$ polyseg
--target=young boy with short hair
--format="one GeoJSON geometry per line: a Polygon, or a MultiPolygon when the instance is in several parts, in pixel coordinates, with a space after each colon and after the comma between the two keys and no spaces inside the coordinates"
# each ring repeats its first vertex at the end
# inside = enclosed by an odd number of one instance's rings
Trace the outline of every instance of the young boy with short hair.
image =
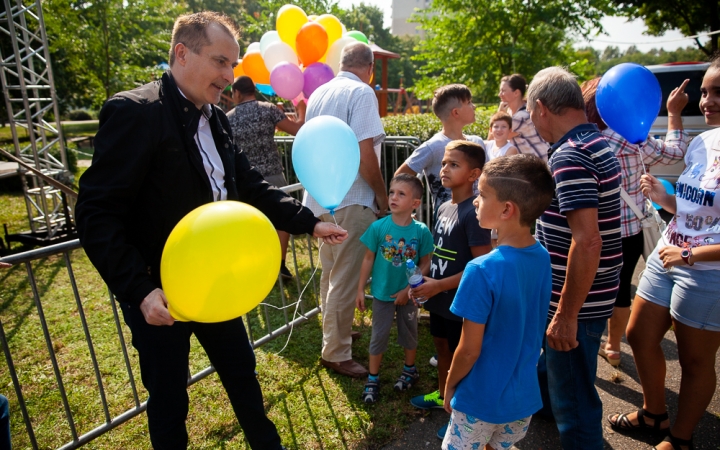
{"type": "Polygon", "coordinates": [[[488,140],[484,141],[487,155],[489,161],[501,156],[508,156],[518,154],[518,150],[509,139],[512,127],[512,118],[507,112],[496,112],[490,119],[490,128],[493,136],[493,140],[488,140]]]}
{"type": "Polygon", "coordinates": [[[474,202],[477,212],[477,219],[482,227],[498,229],[498,246],[489,254],[476,258],[467,265],[450,310],[463,319],[461,340],[452,361],[445,388],[445,409],[451,413],[450,425],[442,444],[442,449],[479,448],[497,450],[509,448],[525,436],[532,415],[543,407],[536,368],[544,335],[552,287],[550,259],[548,252],[531,234],[531,226],[551,202],[554,191],[553,180],[546,163],[533,155],[521,154],[493,160],[486,165],[479,182],[480,194],[474,202]]]}
{"type": "MultiPolygon", "coordinates": [[[[432,258],[429,277],[425,277],[425,283],[411,291],[412,298],[424,297],[430,299],[423,305],[430,313],[430,329],[438,356],[438,375],[439,389],[431,394],[414,397],[411,402],[415,407],[423,409],[436,408],[444,408],[443,397],[447,372],[460,339],[462,328],[462,318],[451,312],[450,308],[466,264],[474,258],[490,251],[490,230],[481,228],[476,218],[473,203],[473,185],[481,175],[485,159],[485,151],[479,144],[459,140],[449,143],[442,159],[442,168],[439,173],[443,186],[451,191],[451,200],[441,205],[438,212],[433,234],[435,249],[432,258]]],[[[442,438],[447,425],[437,433],[442,438]]]]}
{"type": "Polygon", "coordinates": [[[406,262],[411,259],[424,273],[428,273],[433,246],[432,234],[424,224],[413,219],[411,214],[420,204],[424,188],[419,178],[406,174],[399,174],[391,180],[388,199],[391,214],[373,223],[359,240],[368,247],[362,263],[355,306],[361,311],[365,311],[365,285],[372,271],[371,293],[373,297],[372,333],[369,352],[369,376],[362,395],[364,403],[375,403],[379,396],[379,370],[383,355],[386,350],[393,320],[397,315],[398,342],[405,350],[404,368],[393,389],[399,391],[408,390],[418,380],[419,374],[415,366],[418,309],[414,302],[409,301],[406,273],[406,262]]]}
{"type": "Polygon", "coordinates": [[[475,122],[475,107],[472,102],[472,94],[467,86],[460,84],[451,84],[435,89],[432,104],[433,111],[442,123],[442,130],[415,149],[405,162],[397,169],[396,174],[403,173],[414,175],[424,172],[431,190],[432,196],[433,211],[437,211],[440,205],[451,199],[450,191],[442,185],[439,175],[442,159],[447,145],[454,140],[464,140],[473,142],[485,148],[484,140],[477,136],[463,134],[462,128],[475,122]]]}

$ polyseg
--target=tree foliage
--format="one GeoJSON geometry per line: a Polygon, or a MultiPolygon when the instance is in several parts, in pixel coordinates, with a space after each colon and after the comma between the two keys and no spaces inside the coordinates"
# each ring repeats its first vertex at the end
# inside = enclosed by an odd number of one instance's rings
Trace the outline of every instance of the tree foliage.
{"type": "Polygon", "coordinates": [[[428,97],[434,88],[447,83],[458,82],[470,85],[481,99],[487,99],[495,95],[500,77],[512,73],[522,73],[528,76],[549,65],[571,63],[572,53],[570,43],[566,36],[573,32],[584,36],[603,29],[599,22],[603,16],[614,11],[608,0],[434,0],[430,9],[417,18],[429,37],[420,43],[417,60],[428,62],[419,72],[425,77],[415,86],[420,97],[428,97]]]}
{"type": "MultiPolygon", "coordinates": [[[[644,20],[650,34],[658,36],[669,30],[675,29],[680,30],[685,36],[691,36],[708,31],[720,31],[720,2],[716,0],[615,0],[616,4],[620,6],[623,14],[632,19],[640,18],[644,20]]],[[[711,35],[708,44],[703,44],[699,38],[695,38],[695,42],[699,49],[709,56],[718,50],[718,34],[711,35]]]]}
{"type": "Polygon", "coordinates": [[[114,93],[151,81],[163,72],[155,67],[167,59],[171,29],[174,18],[179,12],[179,8],[173,3],[160,0],[97,0],[89,2],[70,0],[45,0],[43,6],[57,92],[62,108],[87,106],[97,108],[114,93]]]}

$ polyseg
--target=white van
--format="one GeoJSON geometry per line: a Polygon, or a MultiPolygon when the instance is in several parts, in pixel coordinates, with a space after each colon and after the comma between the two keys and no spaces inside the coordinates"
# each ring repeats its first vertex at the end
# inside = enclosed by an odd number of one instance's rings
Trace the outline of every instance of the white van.
{"type": "MultiPolygon", "coordinates": [[[[683,126],[692,138],[711,128],[705,122],[704,117],[699,108],[700,95],[700,89],[705,72],[709,66],[709,63],[690,62],[679,62],[647,66],[650,71],[654,73],[660,84],[662,92],[662,106],[658,117],[652,126],[649,135],[656,138],[664,138],[668,125],[666,102],[671,91],[680,85],[686,79],[691,79],[685,91],[689,96],[689,101],[682,113],[683,126]]],[[[673,165],[656,165],[652,167],[651,174],[675,183],[684,168],[684,162],[681,161],[673,165]]]]}

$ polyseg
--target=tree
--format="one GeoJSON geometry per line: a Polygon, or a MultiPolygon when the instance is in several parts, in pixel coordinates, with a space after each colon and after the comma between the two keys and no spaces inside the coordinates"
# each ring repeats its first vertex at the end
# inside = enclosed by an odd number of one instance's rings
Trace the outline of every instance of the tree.
{"type": "Polygon", "coordinates": [[[500,76],[518,72],[530,77],[539,70],[550,65],[569,63],[569,41],[566,37],[571,31],[584,36],[602,29],[600,21],[603,16],[614,11],[608,0],[434,0],[431,8],[417,18],[429,37],[421,42],[416,60],[425,60],[428,64],[419,70],[424,77],[416,86],[418,95],[425,98],[430,96],[433,89],[440,85],[456,82],[468,84],[482,101],[495,100],[500,76]]]}
{"type": "MultiPolygon", "coordinates": [[[[685,36],[693,36],[706,31],[712,32],[720,31],[720,2],[716,0],[614,0],[624,15],[631,19],[640,18],[644,20],[650,34],[657,36],[661,35],[666,31],[674,29],[680,30],[685,36]]],[[[718,34],[709,36],[709,44],[704,45],[697,36],[694,40],[697,47],[709,57],[718,50],[718,34]]]]}
{"type": "Polygon", "coordinates": [[[105,100],[118,91],[130,89],[158,77],[162,72],[156,65],[167,60],[171,30],[174,19],[181,11],[175,3],[159,0],[96,0],[92,2],[68,0],[45,0],[43,6],[58,96],[63,109],[80,106],[99,108],[105,100]]]}

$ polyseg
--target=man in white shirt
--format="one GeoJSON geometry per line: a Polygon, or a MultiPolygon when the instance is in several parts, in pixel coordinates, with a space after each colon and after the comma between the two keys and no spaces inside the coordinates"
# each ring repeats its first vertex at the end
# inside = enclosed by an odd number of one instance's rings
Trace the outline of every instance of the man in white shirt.
{"type": "Polygon", "coordinates": [[[359,172],[351,189],[336,209],[334,218],[306,192],[303,203],[325,222],[337,221],[338,225],[348,231],[348,240],[340,247],[323,246],[320,256],[322,265],[321,290],[323,321],[323,343],[321,364],[341,374],[353,377],[365,377],[368,370],[352,359],[352,326],[359,273],[365,249],[359,238],[376,218],[386,215],[388,208],[388,200],[385,184],[380,169],[380,148],[385,135],[378,111],[378,105],[374,90],[368,85],[374,69],[374,56],[368,44],[357,42],[348,45],[343,49],[339,73],[334,79],[318,88],[308,100],[306,122],[319,115],[332,115],[346,122],[353,130],[359,142],[361,158],[359,172]]]}

